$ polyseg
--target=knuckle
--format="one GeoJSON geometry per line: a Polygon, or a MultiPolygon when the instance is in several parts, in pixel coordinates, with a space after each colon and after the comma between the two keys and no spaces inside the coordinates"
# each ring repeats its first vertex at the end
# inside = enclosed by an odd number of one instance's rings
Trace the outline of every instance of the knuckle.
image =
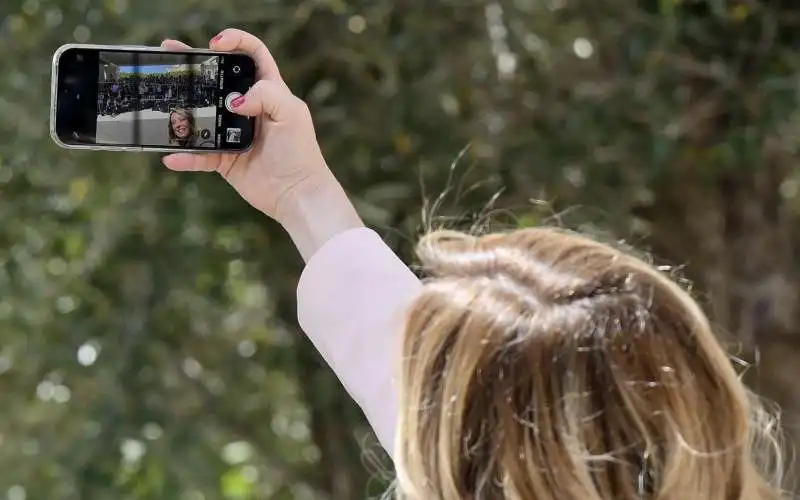
{"type": "Polygon", "coordinates": [[[292,94],[291,102],[294,109],[298,114],[306,115],[310,115],[310,109],[308,105],[305,101],[298,97],[292,94]]]}
{"type": "Polygon", "coordinates": [[[268,92],[268,82],[264,80],[259,80],[252,86],[248,93],[260,99],[264,99],[268,92]]]}
{"type": "Polygon", "coordinates": [[[259,92],[263,92],[267,90],[268,84],[269,82],[266,80],[261,79],[261,80],[256,81],[252,88],[255,89],[259,92]]]}

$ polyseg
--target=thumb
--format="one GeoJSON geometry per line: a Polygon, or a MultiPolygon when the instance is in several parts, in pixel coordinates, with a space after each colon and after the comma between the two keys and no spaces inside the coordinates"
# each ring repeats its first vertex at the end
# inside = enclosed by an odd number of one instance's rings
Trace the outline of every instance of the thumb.
{"type": "Polygon", "coordinates": [[[202,154],[180,153],[175,153],[162,158],[162,163],[171,170],[178,171],[205,171],[210,172],[218,170],[221,164],[222,156],[219,154],[202,154]]]}
{"type": "Polygon", "coordinates": [[[258,80],[245,95],[233,100],[230,105],[233,112],[245,116],[252,116],[267,115],[272,121],[279,122],[293,121],[302,115],[306,107],[305,102],[293,95],[286,85],[279,81],[265,80],[258,80]]]}

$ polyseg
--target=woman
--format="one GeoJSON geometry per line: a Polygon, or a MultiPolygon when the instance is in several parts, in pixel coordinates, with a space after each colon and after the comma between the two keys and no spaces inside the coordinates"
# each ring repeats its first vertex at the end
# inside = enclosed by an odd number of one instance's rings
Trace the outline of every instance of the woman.
{"type": "Polygon", "coordinates": [[[202,138],[199,131],[197,129],[194,114],[189,110],[185,108],[175,108],[170,111],[169,116],[168,131],[169,141],[171,145],[177,145],[184,148],[212,148],[214,144],[212,140],[202,138]]]}
{"type": "MultiPolygon", "coordinates": [[[[268,49],[255,36],[229,28],[210,41],[212,50],[248,52],[257,62],[260,79],[248,93],[231,104],[240,115],[262,116],[261,136],[253,149],[241,155],[169,155],[163,162],[174,171],[218,171],[244,199],[285,227],[307,264],[298,286],[298,318],[302,327],[364,411],[397,466],[397,498],[412,500],[511,499],[517,500],[778,499],[781,467],[771,420],[739,380],[700,308],[680,287],[642,261],[584,237],[548,229],[529,229],[478,237],[450,231],[429,234],[419,243],[419,255],[430,278],[422,284],[360,219],[320,153],[308,107],[288,90],[268,49]]],[[[165,41],[164,47],[173,51],[188,48],[176,41],[165,41]]]]}

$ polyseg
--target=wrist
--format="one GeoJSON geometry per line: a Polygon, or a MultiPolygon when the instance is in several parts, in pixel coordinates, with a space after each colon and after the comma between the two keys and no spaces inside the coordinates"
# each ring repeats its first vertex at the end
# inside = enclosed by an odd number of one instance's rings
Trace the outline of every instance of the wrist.
{"type": "Polygon", "coordinates": [[[278,221],[288,233],[306,263],[329,239],[343,232],[364,226],[353,205],[342,187],[330,172],[325,175],[310,180],[296,189],[282,201],[278,221]]]}

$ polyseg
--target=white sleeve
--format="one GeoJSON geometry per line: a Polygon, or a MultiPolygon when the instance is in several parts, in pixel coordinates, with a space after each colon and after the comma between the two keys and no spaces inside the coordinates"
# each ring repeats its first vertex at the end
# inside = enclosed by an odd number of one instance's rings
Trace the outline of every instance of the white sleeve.
{"type": "Polygon", "coordinates": [[[399,367],[402,331],[407,308],[420,291],[422,284],[402,261],[389,249],[375,232],[365,228],[347,230],[328,241],[309,261],[300,279],[297,292],[299,324],[348,391],[362,409],[385,449],[392,455],[397,420],[398,398],[395,380],[399,367]]]}

